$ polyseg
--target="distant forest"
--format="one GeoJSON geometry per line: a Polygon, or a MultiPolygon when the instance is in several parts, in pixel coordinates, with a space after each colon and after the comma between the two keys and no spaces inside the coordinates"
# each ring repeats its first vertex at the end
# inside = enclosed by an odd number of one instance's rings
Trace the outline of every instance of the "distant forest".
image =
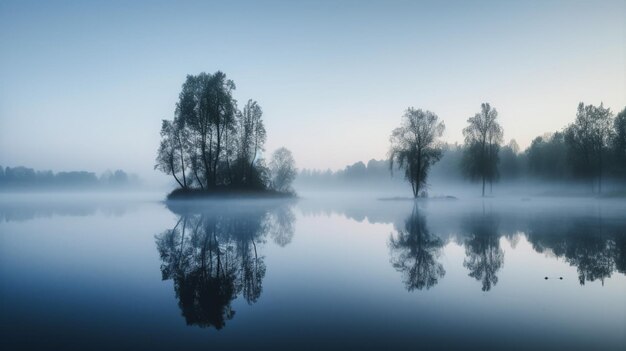
{"type": "Polygon", "coordinates": [[[99,176],[92,172],[82,171],[59,172],[55,173],[49,170],[41,171],[37,171],[31,168],[23,167],[4,167],[0,166],[0,190],[29,190],[60,189],[64,190],[71,189],[106,189],[125,188],[133,186],[138,186],[140,182],[136,175],[127,173],[122,170],[110,171],[105,172],[99,176]]]}
{"type": "MultiPolygon", "coordinates": [[[[501,146],[502,129],[495,121],[496,111],[493,121],[496,126],[494,142],[485,148],[494,153],[483,162],[488,163],[484,172],[487,185],[491,185],[495,182],[509,183],[530,182],[534,181],[542,182],[577,183],[585,185],[590,192],[601,192],[602,181],[626,183],[626,108],[613,117],[611,111],[601,106],[585,105],[581,103],[578,107],[576,121],[561,130],[536,137],[526,150],[521,150],[514,139],[501,146]]],[[[378,160],[372,159],[366,163],[358,162],[337,171],[304,169],[300,172],[296,181],[296,187],[357,187],[361,185],[370,187],[373,181],[380,187],[405,185],[406,178],[410,176],[402,173],[407,165],[391,164],[390,160],[378,160]]],[[[462,182],[468,180],[480,180],[480,173],[471,167],[480,163],[480,158],[473,155],[475,144],[470,137],[465,144],[442,144],[431,146],[431,155],[437,156],[435,160],[430,162],[427,177],[431,182],[462,182]]],[[[405,117],[414,125],[427,124],[428,118],[434,116],[430,127],[423,128],[416,134],[424,135],[423,130],[435,129],[436,115],[426,111],[408,109],[405,117]]],[[[487,115],[496,110],[483,103],[485,110],[476,116],[487,115]]],[[[426,184],[426,174],[417,177],[426,184]]],[[[413,152],[418,153],[417,147],[413,147],[413,152]]]]}

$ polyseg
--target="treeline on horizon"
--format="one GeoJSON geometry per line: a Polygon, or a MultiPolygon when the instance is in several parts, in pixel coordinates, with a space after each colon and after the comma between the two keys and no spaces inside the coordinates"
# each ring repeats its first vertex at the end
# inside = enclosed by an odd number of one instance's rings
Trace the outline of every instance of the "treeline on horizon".
{"type": "Polygon", "coordinates": [[[4,167],[0,166],[0,190],[24,190],[47,189],[103,189],[126,188],[140,185],[140,181],[137,175],[127,173],[122,170],[111,171],[107,171],[98,176],[94,172],[80,171],[54,172],[50,170],[37,170],[21,166],[15,167],[4,167]]]}
{"type": "MultiPolygon", "coordinates": [[[[614,117],[611,111],[603,106],[585,105],[581,103],[578,107],[575,121],[561,130],[536,137],[526,150],[521,150],[514,139],[502,145],[502,128],[496,124],[497,112],[487,104],[483,104],[481,112],[477,115],[492,119],[492,136],[485,127],[484,139],[474,137],[466,127],[466,142],[462,144],[439,143],[435,140],[437,120],[425,123],[433,114],[428,111],[409,109],[403,117],[414,125],[431,125],[430,146],[421,146],[426,152],[413,145],[413,159],[417,159],[417,153],[422,152],[422,162],[427,164],[427,174],[422,175],[424,182],[426,178],[440,182],[460,182],[484,179],[488,185],[498,182],[510,184],[530,181],[545,182],[576,183],[585,185],[590,192],[601,192],[602,180],[626,184],[626,108],[614,117]],[[480,143],[484,140],[486,155],[481,161],[480,143]]],[[[367,162],[357,162],[338,171],[302,169],[296,181],[298,186],[331,187],[354,186],[373,183],[399,186],[403,178],[394,175],[401,173],[406,165],[394,165],[390,173],[390,159],[377,160],[373,159],[367,162]]],[[[409,138],[407,144],[416,144],[409,138]]],[[[405,149],[411,151],[411,145],[405,149]]],[[[427,126],[420,131],[428,130],[427,126]]],[[[428,183],[423,184],[428,188],[428,183]]]]}
{"type": "Polygon", "coordinates": [[[274,151],[268,165],[262,154],[265,150],[266,132],[262,117],[263,113],[260,105],[250,98],[240,111],[232,94],[235,89],[234,81],[228,79],[224,73],[219,71],[213,74],[203,73],[196,75],[188,75],[182,87],[172,120],[162,120],[161,141],[157,154],[155,169],[172,176],[180,188],[176,190],[178,194],[241,191],[292,193],[291,184],[297,173],[294,159],[290,151],[283,147],[274,151]]]}

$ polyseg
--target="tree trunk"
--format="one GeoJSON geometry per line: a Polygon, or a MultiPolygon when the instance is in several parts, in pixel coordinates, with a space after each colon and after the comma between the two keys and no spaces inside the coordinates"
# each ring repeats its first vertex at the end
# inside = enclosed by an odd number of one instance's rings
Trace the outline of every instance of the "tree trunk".
{"type": "Polygon", "coordinates": [[[172,174],[175,179],[179,185],[183,188],[184,188],[183,184],[180,181],[176,175],[174,171],[174,167],[173,156],[170,160],[170,166],[172,170],[172,174]]]}
{"type": "MultiPolygon", "coordinates": [[[[205,171],[205,177],[207,182],[208,183],[209,167],[207,160],[207,153],[206,136],[203,136],[202,139],[201,143],[201,147],[202,159],[205,171]]],[[[208,188],[208,184],[207,184],[207,185],[208,188]]]]}
{"type": "Polygon", "coordinates": [[[197,173],[197,171],[194,166],[193,171],[194,175],[199,184],[202,190],[203,188],[204,190],[204,186],[201,181],[197,173]]]}
{"type": "Polygon", "coordinates": [[[220,128],[218,123],[217,130],[217,140],[215,156],[213,166],[213,182],[212,182],[215,187],[217,186],[217,165],[218,165],[221,148],[221,133],[220,128]]]}
{"type": "Polygon", "coordinates": [[[178,138],[179,145],[179,149],[181,160],[181,165],[183,181],[183,186],[186,190],[187,187],[185,171],[184,155],[182,145],[180,138],[179,136],[178,138]]]}

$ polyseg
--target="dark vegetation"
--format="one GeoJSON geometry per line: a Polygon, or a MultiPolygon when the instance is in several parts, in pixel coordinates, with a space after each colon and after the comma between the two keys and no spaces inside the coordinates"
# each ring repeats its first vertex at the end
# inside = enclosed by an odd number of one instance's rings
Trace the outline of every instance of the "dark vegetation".
{"type": "Polygon", "coordinates": [[[293,194],[291,184],[296,175],[295,161],[289,150],[280,148],[274,152],[268,166],[263,156],[266,132],[262,118],[262,109],[256,101],[249,100],[240,111],[232,94],[235,89],[234,82],[226,78],[225,74],[219,71],[213,74],[188,75],[180,93],[173,120],[164,120],[161,129],[161,142],[157,155],[155,168],[173,177],[181,189],[170,194],[170,198],[235,193],[242,195],[247,194],[261,194],[276,195],[276,193],[293,194]]]}
{"type": "Polygon", "coordinates": [[[0,190],[5,191],[10,190],[14,191],[29,190],[55,190],[88,189],[92,190],[99,189],[121,189],[136,186],[140,183],[137,176],[120,170],[114,172],[108,171],[98,176],[94,172],[79,171],[59,172],[55,173],[49,170],[43,171],[37,171],[31,168],[23,167],[8,167],[4,168],[0,166],[0,190]]]}
{"type": "Polygon", "coordinates": [[[435,113],[409,108],[403,117],[401,126],[392,132],[389,160],[371,160],[366,164],[361,161],[337,171],[302,170],[297,179],[298,186],[328,187],[363,186],[371,187],[374,181],[378,186],[389,185],[397,186],[400,180],[391,178],[389,171],[390,165],[393,173],[400,171],[404,173],[404,178],[411,184],[414,196],[427,196],[428,179],[444,182],[461,182],[467,180],[480,182],[483,196],[486,191],[492,192],[492,184],[499,181],[507,184],[538,183],[580,185],[590,193],[599,194],[603,192],[603,184],[610,182],[626,188],[626,109],[615,115],[607,108],[579,103],[574,122],[560,130],[535,138],[526,150],[521,151],[514,139],[503,145],[503,131],[497,120],[497,111],[488,104],[482,104],[480,112],[468,119],[468,125],[464,130],[465,141],[464,145],[439,143],[436,138],[441,135],[439,128],[443,129],[443,124],[438,124],[435,113]]]}

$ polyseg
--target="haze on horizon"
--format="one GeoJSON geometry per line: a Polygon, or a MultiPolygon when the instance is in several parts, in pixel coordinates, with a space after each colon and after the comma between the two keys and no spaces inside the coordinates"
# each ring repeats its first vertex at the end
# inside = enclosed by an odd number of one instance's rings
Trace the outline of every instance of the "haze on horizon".
{"type": "Polygon", "coordinates": [[[241,106],[251,97],[261,104],[268,137],[268,153],[283,145],[292,150],[299,168],[337,169],[360,160],[386,158],[391,130],[399,124],[402,113],[409,106],[433,111],[447,124],[443,140],[460,143],[467,118],[479,111],[481,102],[488,102],[498,110],[506,142],[514,138],[523,150],[536,136],[560,130],[575,119],[577,103],[604,104],[617,114],[626,104],[626,29],[624,22],[626,1],[577,1],[495,2],[366,2],[212,2],[61,2],[3,1],[0,8],[0,166],[29,166],[37,169],[102,171],[121,168],[149,180],[167,177],[153,170],[162,119],[171,119],[185,75],[221,70],[238,85],[235,95],[241,106]]]}

